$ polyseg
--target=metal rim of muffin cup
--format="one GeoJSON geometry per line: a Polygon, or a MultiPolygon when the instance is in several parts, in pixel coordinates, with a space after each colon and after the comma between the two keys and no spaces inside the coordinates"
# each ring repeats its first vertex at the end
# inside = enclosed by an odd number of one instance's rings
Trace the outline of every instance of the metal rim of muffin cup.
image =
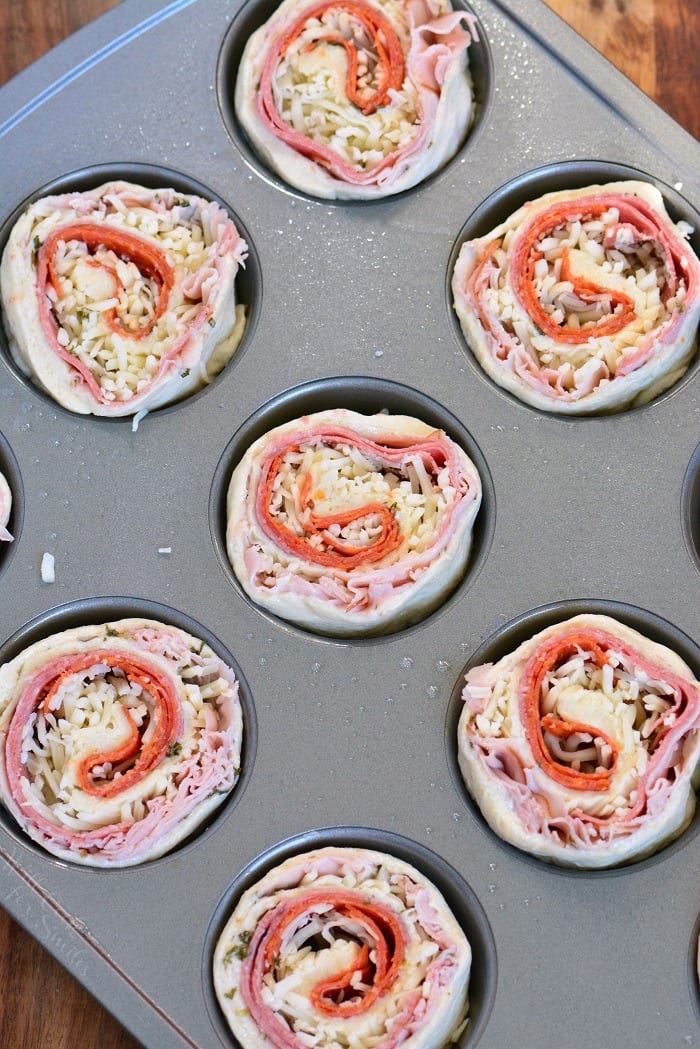
{"type": "Polygon", "coordinates": [[[697,918],[692,928],[688,952],[688,984],[690,996],[696,1020],[700,1025],[700,913],[697,918]]]}
{"type": "Polygon", "coordinates": [[[700,443],[691,457],[683,482],[681,517],[681,523],[683,532],[689,552],[696,566],[700,571],[700,443]]]}

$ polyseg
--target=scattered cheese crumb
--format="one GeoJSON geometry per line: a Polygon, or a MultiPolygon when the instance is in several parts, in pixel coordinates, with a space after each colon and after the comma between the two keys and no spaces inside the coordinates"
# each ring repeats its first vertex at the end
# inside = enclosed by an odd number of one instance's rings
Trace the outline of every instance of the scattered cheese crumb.
{"type": "Polygon", "coordinates": [[[169,547],[162,547],[158,548],[158,553],[164,555],[169,555],[172,551],[172,547],[168,546],[169,547]]]}
{"type": "Polygon", "coordinates": [[[132,419],[132,432],[136,432],[138,429],[140,421],[148,414],[149,409],[143,409],[135,414],[132,419]]]}
{"type": "Polygon", "coordinates": [[[55,583],[55,558],[50,552],[44,552],[41,564],[41,578],[44,583],[55,583]]]}

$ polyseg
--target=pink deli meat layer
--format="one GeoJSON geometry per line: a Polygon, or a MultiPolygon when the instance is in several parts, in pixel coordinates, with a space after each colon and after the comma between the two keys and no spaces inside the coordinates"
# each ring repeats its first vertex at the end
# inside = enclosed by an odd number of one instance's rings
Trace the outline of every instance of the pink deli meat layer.
{"type": "Polygon", "coordinates": [[[2,298],[11,351],[18,366],[61,405],[75,412],[107,416],[135,415],[180,399],[208,383],[229,360],[242,336],[246,311],[236,302],[235,277],[247,254],[247,246],[220,204],[167,188],[152,190],[126,182],[111,182],[90,191],[43,198],[29,206],[12,230],[0,266],[2,298]]]}
{"type": "Polygon", "coordinates": [[[439,1049],[460,1033],[466,1019],[471,947],[438,889],[415,868],[389,854],[358,848],[327,847],[293,857],[273,869],[242,896],[221,935],[215,951],[213,969],[217,997],[232,1031],[243,1049],[298,1049],[310,1045],[325,1049],[341,1045],[372,1046],[376,1049],[439,1049]]]}

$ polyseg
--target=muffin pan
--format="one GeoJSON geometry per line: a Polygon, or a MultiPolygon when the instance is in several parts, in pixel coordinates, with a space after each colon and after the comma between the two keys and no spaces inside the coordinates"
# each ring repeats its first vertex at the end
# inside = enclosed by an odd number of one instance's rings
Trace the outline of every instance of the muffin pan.
{"type": "Polygon", "coordinates": [[[563,420],[518,403],[484,376],[461,336],[451,305],[449,267],[468,230],[532,192],[631,175],[659,184],[673,214],[698,225],[700,152],[699,146],[536,0],[473,0],[481,38],[471,64],[480,113],[458,156],[421,186],[379,203],[328,203],[304,197],[260,169],[232,116],[229,93],[242,35],[266,16],[267,6],[233,0],[126,0],[0,90],[0,139],[11,161],[0,189],[0,223],[48,186],[93,186],[114,176],[198,188],[226,203],[251,251],[238,288],[251,309],[245,340],[224,372],[206,389],[139,422],[77,417],[58,407],[13,368],[0,338],[0,463],[13,489],[12,544],[0,550],[2,660],[23,645],[64,627],[137,613],[176,623],[205,638],[241,672],[247,733],[242,776],[230,800],[203,831],[169,855],[130,870],[91,870],[60,862],[30,843],[7,815],[0,820],[0,875],[3,905],[148,1047],[235,1047],[212,994],[210,964],[215,937],[244,887],[291,852],[338,842],[393,851],[439,883],[472,940],[474,1014],[459,1046],[588,1049],[592,1039],[624,1049],[692,1044],[700,1039],[697,979],[692,967],[700,913],[698,817],[679,840],[649,859],[607,872],[571,872],[536,861],[495,838],[467,798],[456,769],[454,733],[465,666],[566,612],[602,609],[673,643],[700,674],[700,481],[697,360],[678,384],[649,405],[613,416],[563,420]],[[447,602],[419,624],[383,638],[340,641],[296,629],[253,607],[234,580],[223,549],[225,494],[231,471],[250,439],[300,412],[338,407],[415,413],[464,441],[485,488],[467,573],[447,602]],[[44,551],[55,556],[56,582],[44,584],[39,570],[44,551]]]}

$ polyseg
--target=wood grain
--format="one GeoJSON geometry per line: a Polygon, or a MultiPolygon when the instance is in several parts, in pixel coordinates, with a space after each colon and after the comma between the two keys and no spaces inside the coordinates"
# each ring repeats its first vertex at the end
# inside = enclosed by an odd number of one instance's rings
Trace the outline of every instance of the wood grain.
{"type": "Polygon", "coordinates": [[[0,35],[0,84],[5,82],[62,40],[112,7],[116,6],[117,0],[53,0],[48,4],[38,0],[3,0],[2,6],[3,20],[3,31],[0,35]]]}
{"type": "Polygon", "coordinates": [[[690,133],[700,139],[699,55],[700,51],[700,4],[677,0],[544,0],[548,5],[690,133]]]}
{"type": "MultiPolygon", "coordinates": [[[[700,139],[700,94],[698,90],[698,58],[700,51],[700,4],[676,0],[545,0],[550,6],[686,129],[700,139]]],[[[139,1044],[8,916],[0,911],[0,1045],[9,1049],[133,1049],[139,1044]]],[[[18,0],[3,0],[3,30],[0,34],[0,84],[5,82],[73,31],[115,5],[114,0],[18,0]]]]}

